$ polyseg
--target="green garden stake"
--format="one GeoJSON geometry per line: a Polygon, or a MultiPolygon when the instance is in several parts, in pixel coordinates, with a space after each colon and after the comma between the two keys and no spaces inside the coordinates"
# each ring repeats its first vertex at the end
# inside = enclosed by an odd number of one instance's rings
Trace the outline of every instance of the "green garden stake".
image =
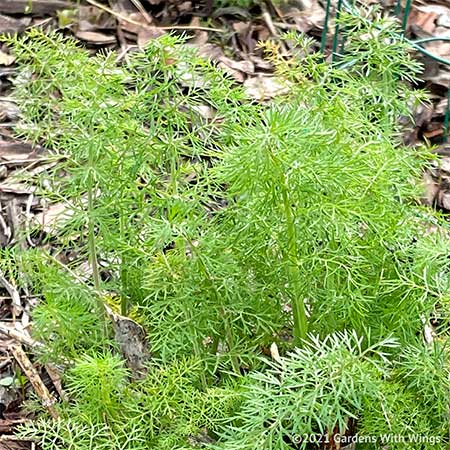
{"type": "MultiPolygon", "coordinates": [[[[437,62],[445,65],[450,66],[450,60],[444,58],[440,56],[435,55],[425,48],[423,44],[436,41],[446,41],[450,42],[450,37],[429,37],[413,41],[405,37],[406,29],[412,6],[412,0],[406,0],[403,10],[403,14],[401,22],[401,26],[402,32],[393,35],[394,38],[403,39],[407,42],[417,51],[437,62]]],[[[329,27],[329,23],[331,11],[331,0],[327,0],[325,14],[324,24],[321,41],[320,51],[324,54],[326,46],[326,40],[329,27]]],[[[338,20],[343,7],[352,15],[358,16],[358,12],[354,7],[354,0],[338,0],[336,7],[336,20],[338,20]]],[[[448,138],[450,133],[450,86],[447,93],[448,103],[444,118],[444,142],[448,142],[448,138]]],[[[336,23],[332,46],[332,62],[334,62],[337,55],[337,49],[339,45],[339,24],[336,23]]],[[[394,14],[399,18],[402,10],[402,0],[397,0],[394,10],[394,14]]],[[[343,36],[340,47],[340,53],[344,54],[346,37],[343,36]]]]}
{"type": "Polygon", "coordinates": [[[445,116],[444,121],[444,142],[448,142],[449,133],[450,111],[450,86],[449,86],[447,94],[447,107],[445,116]]]}
{"type": "Polygon", "coordinates": [[[394,16],[395,14],[398,18],[399,17],[401,9],[401,0],[397,0],[397,1],[394,11],[394,16]]]}
{"type": "Polygon", "coordinates": [[[450,37],[429,37],[431,38],[426,38],[413,41],[406,39],[406,41],[412,45],[416,50],[429,57],[433,60],[442,64],[450,66],[450,60],[443,58],[439,56],[435,55],[423,47],[421,44],[437,41],[446,41],[450,42],[450,37]]]}
{"type": "MultiPolygon", "coordinates": [[[[345,51],[345,46],[347,38],[347,34],[344,34],[342,38],[342,40],[340,48],[340,53],[343,55],[345,51]]],[[[352,0],[350,0],[350,5],[353,6],[354,1],[352,0]]]]}
{"type": "Polygon", "coordinates": [[[406,2],[403,15],[402,24],[403,33],[405,33],[409,16],[411,10],[412,0],[406,0],[406,2]]]}
{"type": "Polygon", "coordinates": [[[339,30],[340,26],[338,21],[339,19],[342,7],[342,0],[338,0],[337,8],[336,13],[336,20],[335,31],[333,40],[332,51],[332,62],[334,62],[336,55],[338,45],[339,37],[339,30]]]}
{"type": "Polygon", "coordinates": [[[325,51],[327,37],[328,29],[328,25],[331,7],[331,0],[327,0],[326,11],[323,28],[321,40],[321,44],[320,51],[323,55],[325,51]]]}

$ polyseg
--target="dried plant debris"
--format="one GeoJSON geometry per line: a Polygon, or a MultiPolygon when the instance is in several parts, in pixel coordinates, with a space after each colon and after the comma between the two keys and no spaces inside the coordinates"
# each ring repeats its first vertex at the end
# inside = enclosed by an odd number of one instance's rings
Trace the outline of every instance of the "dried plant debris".
{"type": "Polygon", "coordinates": [[[58,414],[54,406],[56,400],[50,393],[45,385],[36,369],[20,345],[14,345],[9,348],[12,354],[22,370],[24,374],[31,384],[36,393],[41,400],[43,405],[54,419],[58,418],[58,414]]]}
{"type": "MultiPolygon", "coordinates": [[[[444,135],[443,123],[448,100],[447,95],[447,90],[450,84],[450,65],[444,64],[425,56],[421,56],[424,66],[424,71],[421,77],[426,83],[424,87],[430,92],[430,104],[427,108],[425,121],[423,114],[419,119],[420,135],[434,143],[441,143],[444,135]]],[[[450,43],[448,39],[450,35],[450,5],[438,4],[432,1],[432,4],[413,5],[412,11],[408,23],[408,29],[414,39],[418,39],[437,38],[422,44],[432,54],[450,62],[450,43]]]]}
{"type": "Polygon", "coordinates": [[[424,200],[427,205],[435,207],[446,212],[450,212],[450,145],[443,145],[435,150],[440,157],[440,158],[436,160],[424,176],[424,179],[426,187],[426,196],[424,200]]]}
{"type": "MultiPolygon", "coordinates": [[[[9,16],[0,13],[0,34],[11,34],[23,32],[27,26],[29,26],[31,22],[31,17],[27,17],[17,18],[9,16]]],[[[2,13],[6,11],[0,10],[2,13]]]]}
{"type": "Polygon", "coordinates": [[[30,441],[27,441],[15,438],[14,436],[3,436],[6,438],[1,440],[0,443],[0,450],[34,450],[33,445],[34,447],[34,443],[30,441]]]}
{"type": "MultiPolygon", "coordinates": [[[[325,8],[316,0],[291,0],[289,1],[281,2],[278,10],[282,14],[281,19],[284,21],[289,23],[294,26],[296,30],[307,33],[313,30],[318,30],[322,29],[325,16],[325,8]]],[[[284,28],[282,24],[280,28],[284,28]]]]}
{"type": "Polygon", "coordinates": [[[115,336],[115,340],[119,346],[121,352],[126,361],[135,379],[142,379],[146,376],[150,359],[149,345],[145,331],[143,327],[133,320],[129,318],[116,313],[109,307],[105,306],[109,316],[113,322],[115,336]]]}
{"type": "Polygon", "coordinates": [[[73,3],[69,1],[59,0],[13,0],[15,1],[7,0],[0,0],[0,12],[6,14],[21,14],[35,16],[43,16],[52,14],[59,10],[69,9],[73,7],[73,3]]]}

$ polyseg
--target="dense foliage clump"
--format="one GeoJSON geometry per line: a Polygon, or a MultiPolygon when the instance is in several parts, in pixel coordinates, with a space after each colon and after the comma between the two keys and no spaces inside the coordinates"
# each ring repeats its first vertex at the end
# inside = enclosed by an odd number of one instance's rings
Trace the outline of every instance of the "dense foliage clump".
{"type": "MultiPolygon", "coordinates": [[[[68,268],[43,250],[9,253],[43,299],[33,312],[34,334],[50,349],[40,357],[67,364],[66,379],[70,401],[59,404],[60,420],[43,419],[24,429],[23,434],[37,439],[44,450],[68,448],[174,449],[201,446],[232,449],[266,449],[311,448],[304,436],[366,435],[376,439],[371,448],[383,448],[382,435],[408,432],[437,438],[421,448],[445,448],[448,441],[448,395],[450,386],[446,344],[450,286],[447,232],[439,217],[419,206],[421,170],[430,156],[426,151],[402,147],[397,122],[420,97],[401,80],[413,80],[419,69],[403,43],[393,39],[392,27],[384,22],[365,24],[347,18],[347,52],[333,67],[310,50],[311,41],[287,35],[294,49],[291,60],[278,55],[276,45],[265,46],[288,93],[267,104],[255,103],[224,74],[173,36],[152,40],[144,52],[131,55],[126,63],[118,64],[113,53],[91,56],[72,41],[33,30],[25,39],[14,41],[15,55],[23,70],[15,82],[23,116],[17,133],[46,146],[65,159],[42,185],[41,194],[53,202],[63,202],[72,213],[59,220],[48,242],[61,253],[68,249],[77,256],[68,268]],[[130,314],[146,328],[153,356],[145,379],[134,382],[118,350],[102,308],[108,297],[117,297],[123,315],[130,314]],[[422,334],[431,317],[440,324],[433,342],[425,344],[422,334]],[[88,258],[93,274],[79,273],[79,266],[88,258]],[[274,361],[267,359],[270,347],[274,361]]],[[[389,448],[408,448],[409,443],[395,442],[389,448]]]]}

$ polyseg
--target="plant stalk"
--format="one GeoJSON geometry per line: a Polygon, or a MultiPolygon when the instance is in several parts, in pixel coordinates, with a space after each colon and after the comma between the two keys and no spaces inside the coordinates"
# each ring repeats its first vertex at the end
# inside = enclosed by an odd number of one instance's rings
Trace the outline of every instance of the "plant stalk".
{"type": "Polygon", "coordinates": [[[301,297],[300,287],[301,283],[301,275],[298,262],[297,244],[295,226],[294,216],[287,192],[286,182],[282,194],[287,228],[287,238],[288,276],[291,289],[291,303],[293,314],[294,327],[293,331],[295,344],[300,345],[302,340],[306,339],[308,328],[308,324],[304,302],[301,297]]]}
{"type": "Polygon", "coordinates": [[[89,254],[89,258],[92,269],[93,279],[95,289],[98,293],[100,290],[100,279],[97,256],[95,238],[95,226],[93,217],[94,203],[94,195],[93,191],[94,189],[92,176],[91,169],[89,169],[88,180],[88,187],[87,191],[88,201],[88,236],[89,254]]]}

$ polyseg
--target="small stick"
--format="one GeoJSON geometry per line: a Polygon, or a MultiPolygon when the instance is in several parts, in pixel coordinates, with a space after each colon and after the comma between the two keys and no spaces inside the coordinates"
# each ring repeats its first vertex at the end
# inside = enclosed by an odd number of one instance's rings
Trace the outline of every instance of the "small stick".
{"type": "Polygon", "coordinates": [[[147,22],[149,24],[153,23],[152,22],[152,19],[147,12],[140,2],[139,0],[130,0],[139,11],[147,22]]]}
{"type": "Polygon", "coordinates": [[[26,239],[28,243],[31,247],[36,247],[36,246],[32,240],[31,235],[31,220],[32,218],[31,209],[34,197],[33,193],[29,194],[28,199],[26,205],[25,224],[26,230],[26,239]]]}
{"type": "Polygon", "coordinates": [[[53,383],[53,384],[62,400],[67,401],[69,399],[62,387],[61,376],[60,372],[57,368],[57,367],[51,364],[48,364],[44,366],[46,370],[53,383]]]}
{"type": "MultiPolygon", "coordinates": [[[[276,29],[272,20],[272,16],[268,13],[267,9],[263,7],[263,11],[262,16],[271,34],[275,37],[279,39],[279,34],[276,29]]],[[[280,41],[280,47],[282,51],[283,56],[288,54],[287,48],[286,47],[283,41],[280,41]]]]}
{"type": "Polygon", "coordinates": [[[223,33],[226,31],[222,29],[204,27],[198,26],[185,26],[181,25],[169,26],[151,26],[143,24],[128,17],[120,13],[116,12],[110,8],[106,6],[96,2],[95,0],[86,0],[87,2],[96,7],[103,10],[116,17],[129,23],[151,30],[155,29],[164,30],[188,30],[211,31],[223,33]]]}
{"type": "Polygon", "coordinates": [[[20,296],[16,288],[9,282],[1,271],[0,272],[0,284],[2,284],[11,296],[13,309],[13,314],[14,318],[18,315],[23,311],[23,309],[20,296]]]}
{"type": "Polygon", "coordinates": [[[291,30],[289,29],[297,30],[298,28],[299,27],[295,24],[292,24],[280,22],[275,22],[274,20],[273,25],[278,27],[281,28],[291,30]]]}
{"type": "Polygon", "coordinates": [[[120,62],[123,58],[125,58],[128,52],[134,48],[140,48],[136,45],[129,45],[125,47],[124,47],[120,53],[118,55],[116,59],[116,63],[120,62]]]}
{"type": "Polygon", "coordinates": [[[0,361],[0,371],[4,369],[6,367],[11,363],[11,359],[9,358],[4,359],[1,363],[0,361]]]}
{"type": "Polygon", "coordinates": [[[32,385],[37,395],[41,398],[43,405],[54,419],[58,419],[58,414],[54,406],[56,400],[50,393],[40,377],[37,371],[20,345],[11,345],[9,349],[32,385]]]}
{"type": "Polygon", "coordinates": [[[262,16],[269,30],[273,36],[278,37],[278,35],[277,31],[274,26],[272,19],[270,15],[267,11],[262,12],[262,16]]]}
{"type": "Polygon", "coordinates": [[[276,13],[278,17],[282,20],[283,20],[283,15],[281,11],[277,5],[271,0],[266,0],[269,5],[270,3],[270,5],[276,13]]]}
{"type": "MultiPolygon", "coordinates": [[[[0,224],[3,233],[7,239],[7,242],[9,242],[11,238],[11,231],[10,227],[6,224],[6,222],[1,214],[0,215],[0,224]]],[[[0,165],[2,164],[0,161],[0,165]]]]}
{"type": "MultiPolygon", "coordinates": [[[[15,435],[11,435],[4,434],[0,435],[0,441],[12,441],[27,442],[31,442],[31,440],[26,438],[25,439],[17,436],[15,435]]],[[[23,423],[30,422],[30,420],[22,419],[23,423]]]]}
{"type": "Polygon", "coordinates": [[[7,327],[2,323],[0,321],[0,333],[9,337],[19,342],[32,348],[41,348],[45,346],[43,344],[33,339],[25,334],[20,332],[14,328],[7,327]]]}

